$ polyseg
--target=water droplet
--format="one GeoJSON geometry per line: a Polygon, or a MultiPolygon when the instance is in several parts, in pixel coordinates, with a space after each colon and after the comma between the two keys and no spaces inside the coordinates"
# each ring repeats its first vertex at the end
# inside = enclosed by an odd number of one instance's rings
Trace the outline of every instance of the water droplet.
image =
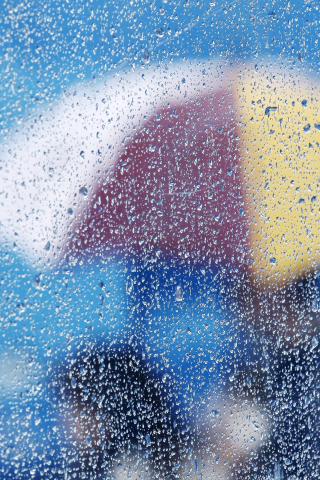
{"type": "Polygon", "coordinates": [[[48,241],[44,248],[46,251],[49,251],[51,246],[50,242],[48,241]]]}
{"type": "Polygon", "coordinates": [[[84,196],[87,196],[88,195],[88,191],[86,187],[84,186],[79,189],[79,193],[84,196]]]}
{"type": "Polygon", "coordinates": [[[133,289],[133,280],[131,279],[127,282],[126,283],[126,292],[129,296],[130,295],[133,289]]]}
{"type": "Polygon", "coordinates": [[[151,445],[151,440],[149,435],[147,433],[145,437],[147,444],[147,446],[151,445]]]}
{"type": "Polygon", "coordinates": [[[73,378],[71,378],[71,385],[74,390],[77,386],[77,381],[73,378]]]}
{"type": "Polygon", "coordinates": [[[300,198],[298,202],[298,204],[301,204],[305,203],[305,199],[304,198],[300,198]]]}
{"type": "Polygon", "coordinates": [[[167,373],[165,374],[164,374],[162,378],[162,382],[165,383],[168,378],[169,381],[170,377],[167,373]]]}
{"type": "Polygon", "coordinates": [[[312,350],[318,346],[319,342],[317,337],[313,337],[311,343],[312,346],[311,349],[312,350]]]}
{"type": "Polygon", "coordinates": [[[148,64],[150,61],[150,57],[149,53],[147,49],[144,49],[143,56],[143,58],[142,59],[145,64],[148,64]]]}
{"type": "Polygon", "coordinates": [[[306,107],[307,105],[307,100],[302,100],[302,101],[301,103],[303,107],[306,107]]]}
{"type": "Polygon", "coordinates": [[[270,106],[266,108],[265,111],[265,115],[270,116],[270,113],[273,112],[277,111],[277,108],[279,107],[270,106]]]}
{"type": "Polygon", "coordinates": [[[40,288],[41,275],[40,277],[40,275],[36,275],[34,278],[34,284],[36,288],[40,288]]]}
{"type": "Polygon", "coordinates": [[[311,128],[311,126],[308,122],[307,126],[306,124],[304,128],[303,127],[304,132],[309,132],[311,128]]]}
{"type": "Polygon", "coordinates": [[[318,130],[320,130],[320,124],[318,123],[319,124],[314,124],[314,127],[318,130]]]}
{"type": "Polygon", "coordinates": [[[214,408],[211,412],[210,417],[211,415],[212,419],[214,419],[219,416],[219,411],[215,409],[214,408]]]}
{"type": "Polygon", "coordinates": [[[83,159],[85,155],[84,151],[81,151],[80,154],[80,155],[83,159]]]}
{"type": "Polygon", "coordinates": [[[67,212],[69,215],[73,215],[73,211],[72,208],[68,208],[67,212]]]}
{"type": "Polygon", "coordinates": [[[150,153],[151,152],[155,152],[156,148],[156,145],[150,145],[149,148],[150,153]]]}
{"type": "Polygon", "coordinates": [[[159,38],[163,38],[164,34],[164,30],[161,28],[157,28],[156,30],[155,28],[155,33],[159,38]]]}
{"type": "Polygon", "coordinates": [[[175,297],[176,301],[180,301],[179,302],[183,300],[183,295],[181,286],[177,286],[175,294],[175,297]]]}

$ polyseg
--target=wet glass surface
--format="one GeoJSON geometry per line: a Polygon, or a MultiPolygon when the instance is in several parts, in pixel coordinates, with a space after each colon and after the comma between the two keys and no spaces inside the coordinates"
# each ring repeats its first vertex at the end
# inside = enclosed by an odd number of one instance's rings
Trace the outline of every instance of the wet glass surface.
{"type": "Polygon", "coordinates": [[[0,477],[4,479],[165,479],[305,479],[319,478],[319,241],[319,151],[320,147],[318,21],[318,2],[229,3],[201,2],[41,2],[4,2],[0,13],[1,29],[0,279],[1,291],[0,314],[0,477]]]}

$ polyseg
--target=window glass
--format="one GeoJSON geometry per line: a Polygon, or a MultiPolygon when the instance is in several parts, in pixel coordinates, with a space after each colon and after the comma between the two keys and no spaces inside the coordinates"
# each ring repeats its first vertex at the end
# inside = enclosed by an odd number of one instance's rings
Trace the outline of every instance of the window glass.
{"type": "Polygon", "coordinates": [[[4,2],[0,12],[0,112],[0,288],[0,479],[233,479],[319,479],[319,408],[320,210],[319,5],[317,1],[232,2],[196,1],[56,1],[4,2]]]}

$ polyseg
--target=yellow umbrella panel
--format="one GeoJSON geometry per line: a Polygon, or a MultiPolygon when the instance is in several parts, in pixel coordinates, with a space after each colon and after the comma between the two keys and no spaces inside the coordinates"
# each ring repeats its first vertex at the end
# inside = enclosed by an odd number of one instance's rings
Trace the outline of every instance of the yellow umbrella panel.
{"type": "Polygon", "coordinates": [[[320,124],[318,87],[316,82],[308,82],[306,78],[296,74],[286,66],[278,68],[265,68],[257,69],[249,67],[238,73],[235,96],[238,103],[239,127],[241,131],[242,147],[242,179],[249,221],[252,264],[252,274],[255,279],[264,283],[282,283],[298,277],[311,270],[320,257],[320,203],[320,124]]]}

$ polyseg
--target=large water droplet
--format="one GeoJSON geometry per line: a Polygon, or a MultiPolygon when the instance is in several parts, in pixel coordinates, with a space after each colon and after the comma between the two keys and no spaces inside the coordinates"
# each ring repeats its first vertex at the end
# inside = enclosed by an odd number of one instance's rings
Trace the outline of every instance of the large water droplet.
{"type": "Polygon", "coordinates": [[[71,378],[71,385],[73,389],[75,389],[77,385],[77,381],[73,378],[71,378]]]}
{"type": "Polygon", "coordinates": [[[311,344],[312,345],[311,350],[315,349],[318,346],[319,342],[317,337],[313,337],[311,343],[311,344]]]}
{"type": "Polygon", "coordinates": [[[177,301],[181,302],[183,299],[183,295],[182,288],[179,284],[176,289],[175,296],[176,301],[177,301]]]}
{"type": "Polygon", "coordinates": [[[88,195],[88,191],[86,187],[84,186],[79,189],[79,193],[84,196],[87,196],[88,195]]]}
{"type": "Polygon", "coordinates": [[[156,30],[155,28],[155,33],[159,38],[163,38],[164,34],[164,30],[161,28],[157,28],[156,30]]]}

